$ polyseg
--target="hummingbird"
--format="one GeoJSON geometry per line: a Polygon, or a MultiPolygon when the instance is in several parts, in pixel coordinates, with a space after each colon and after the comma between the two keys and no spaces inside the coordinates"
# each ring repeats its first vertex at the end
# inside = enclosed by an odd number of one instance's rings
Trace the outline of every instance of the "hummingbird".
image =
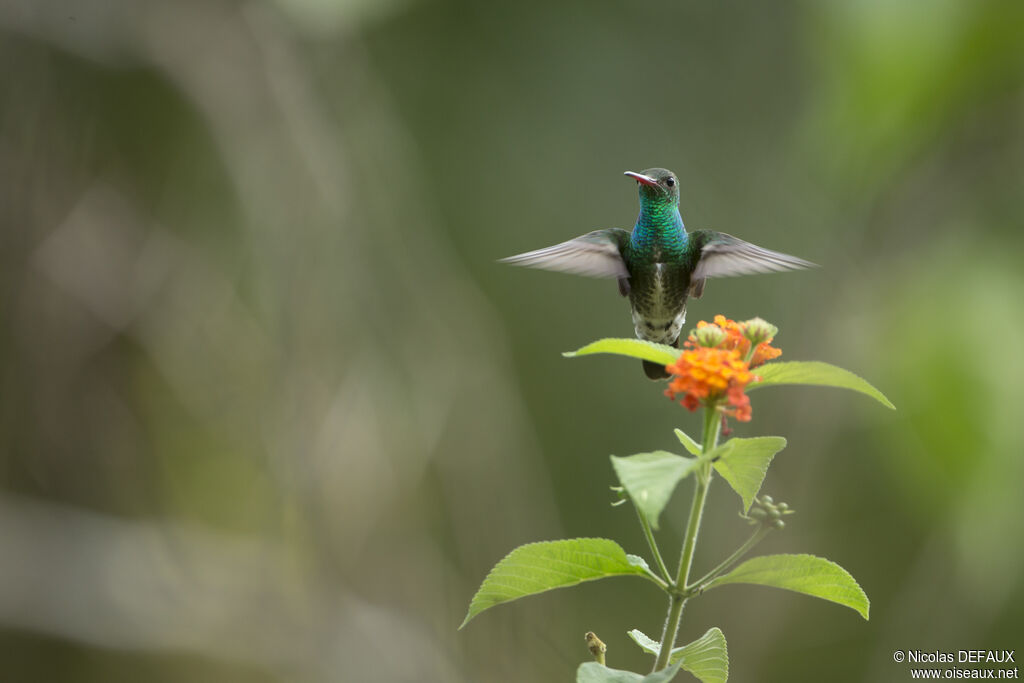
{"type": "MultiPolygon", "coordinates": [[[[503,263],[593,277],[617,279],[619,293],[629,299],[636,336],[640,339],[679,347],[680,334],[685,321],[687,298],[701,298],[708,278],[733,276],[808,268],[816,265],[796,257],[760,247],[724,233],[708,230],[687,231],[679,211],[680,191],[677,175],[663,168],[651,168],[640,173],[628,171],[624,174],[637,182],[640,210],[632,231],[616,228],[596,230],[559,244],[501,259],[503,263]]],[[[649,361],[643,361],[644,372],[652,381],[669,377],[664,367],[649,361]]]]}

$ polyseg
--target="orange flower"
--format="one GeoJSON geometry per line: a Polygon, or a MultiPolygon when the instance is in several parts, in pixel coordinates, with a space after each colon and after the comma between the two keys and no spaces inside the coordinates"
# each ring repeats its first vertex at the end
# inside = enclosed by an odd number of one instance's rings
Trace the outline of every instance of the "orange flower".
{"type": "Polygon", "coordinates": [[[674,376],[664,394],[674,400],[682,394],[681,405],[694,412],[701,404],[713,403],[724,397],[731,407],[724,412],[740,421],[748,421],[752,418],[749,399],[744,392],[745,385],[757,379],[751,374],[748,364],[742,359],[739,349],[703,347],[687,342],[688,349],[684,350],[675,363],[666,366],[666,370],[674,376]]]}
{"type": "MultiPolygon", "coordinates": [[[[751,344],[747,328],[753,321],[738,323],[721,315],[716,315],[713,322],[726,333],[726,339],[715,347],[718,349],[738,350],[741,358],[746,358],[750,351],[751,344]]],[[[749,362],[749,367],[753,368],[780,356],[782,350],[771,346],[772,336],[757,345],[749,362]]],[[[688,339],[687,345],[695,345],[699,342],[692,333],[688,339]]],[[[705,321],[700,321],[697,325],[698,330],[710,325],[705,321]]]]}
{"type": "Polygon", "coordinates": [[[683,396],[680,403],[693,412],[702,404],[709,405],[724,398],[727,406],[724,413],[744,422],[751,420],[751,405],[745,390],[747,384],[760,380],[749,370],[781,355],[782,351],[770,345],[777,328],[758,318],[740,323],[716,314],[713,323],[699,321],[697,327],[684,344],[684,350],[675,363],[666,366],[666,370],[674,376],[664,394],[673,399],[683,396]],[[750,346],[757,342],[752,354],[750,346]]]}

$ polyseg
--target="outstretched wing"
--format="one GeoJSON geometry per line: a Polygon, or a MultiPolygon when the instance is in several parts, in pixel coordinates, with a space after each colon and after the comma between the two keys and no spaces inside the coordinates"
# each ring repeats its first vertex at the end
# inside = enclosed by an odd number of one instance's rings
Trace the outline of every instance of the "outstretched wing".
{"type": "Polygon", "coordinates": [[[766,249],[744,241],[724,233],[700,230],[691,233],[701,246],[701,256],[691,278],[691,282],[714,277],[723,277],[801,269],[815,267],[815,264],[797,257],[766,249]]]}
{"type": "Polygon", "coordinates": [[[629,240],[630,233],[621,229],[607,229],[594,231],[565,242],[541,249],[501,259],[500,262],[521,266],[602,278],[615,278],[628,281],[629,273],[622,255],[622,250],[629,240]]]}

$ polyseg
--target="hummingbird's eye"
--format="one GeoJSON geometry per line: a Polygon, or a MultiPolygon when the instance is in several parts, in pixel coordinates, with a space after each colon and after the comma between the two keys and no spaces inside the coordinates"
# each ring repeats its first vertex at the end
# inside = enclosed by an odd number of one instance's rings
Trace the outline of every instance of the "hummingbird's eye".
{"type": "Polygon", "coordinates": [[[672,187],[674,186],[676,182],[675,178],[671,177],[668,177],[665,182],[668,187],[672,187]]]}

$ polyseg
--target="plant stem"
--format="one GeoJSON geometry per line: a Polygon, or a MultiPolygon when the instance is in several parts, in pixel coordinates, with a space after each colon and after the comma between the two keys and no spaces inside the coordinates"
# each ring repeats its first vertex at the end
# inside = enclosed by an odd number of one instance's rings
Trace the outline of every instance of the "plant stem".
{"type": "Polygon", "coordinates": [[[668,585],[672,582],[671,576],[661,555],[648,520],[645,514],[638,508],[636,508],[637,513],[646,538],[653,555],[655,563],[662,577],[668,585]]]}
{"type": "Polygon", "coordinates": [[[702,438],[702,452],[707,453],[717,447],[720,430],[719,407],[716,403],[706,407],[702,438]]]}
{"type": "Polygon", "coordinates": [[[688,581],[704,506],[710,481],[710,468],[709,464],[704,464],[696,474],[695,481],[695,490],[681,555],[678,573],[674,584],[677,589],[682,589],[688,581]]]}
{"type": "MultiPolygon", "coordinates": [[[[676,639],[684,605],[688,597],[682,590],[688,581],[703,511],[711,478],[711,463],[703,463],[695,474],[695,489],[688,522],[684,538],[680,561],[670,600],[669,610],[664,627],[658,656],[653,671],[661,670],[667,666],[676,639]]],[[[718,406],[716,402],[705,407],[704,425],[702,437],[702,452],[707,453],[716,447],[721,426],[718,416],[718,406]]]]}
{"type": "Polygon", "coordinates": [[[750,348],[747,353],[743,361],[749,365],[756,351],[758,345],[754,344],[751,344],[750,348]]]}
{"type": "Polygon", "coordinates": [[[659,652],[654,666],[653,671],[659,671],[667,666],[675,640],[683,609],[686,599],[679,592],[671,592],[669,608],[662,636],[659,652]]]}
{"type": "Polygon", "coordinates": [[[672,584],[659,576],[654,572],[648,568],[644,568],[641,577],[650,581],[660,588],[662,591],[670,592],[673,588],[672,584]]]}
{"type": "Polygon", "coordinates": [[[689,596],[693,595],[700,590],[702,586],[720,575],[728,569],[754,547],[758,543],[771,531],[770,527],[762,527],[756,530],[752,536],[739,548],[721,563],[702,577],[684,588],[684,592],[689,596]]]}
{"type": "Polygon", "coordinates": [[[676,639],[684,605],[688,598],[679,589],[686,584],[693,557],[696,540],[709,483],[709,466],[705,464],[695,476],[695,490],[681,555],[679,568],[672,592],[669,610],[661,640],[661,645],[654,669],[656,671],[663,669],[668,665],[669,658],[676,639]]]}

